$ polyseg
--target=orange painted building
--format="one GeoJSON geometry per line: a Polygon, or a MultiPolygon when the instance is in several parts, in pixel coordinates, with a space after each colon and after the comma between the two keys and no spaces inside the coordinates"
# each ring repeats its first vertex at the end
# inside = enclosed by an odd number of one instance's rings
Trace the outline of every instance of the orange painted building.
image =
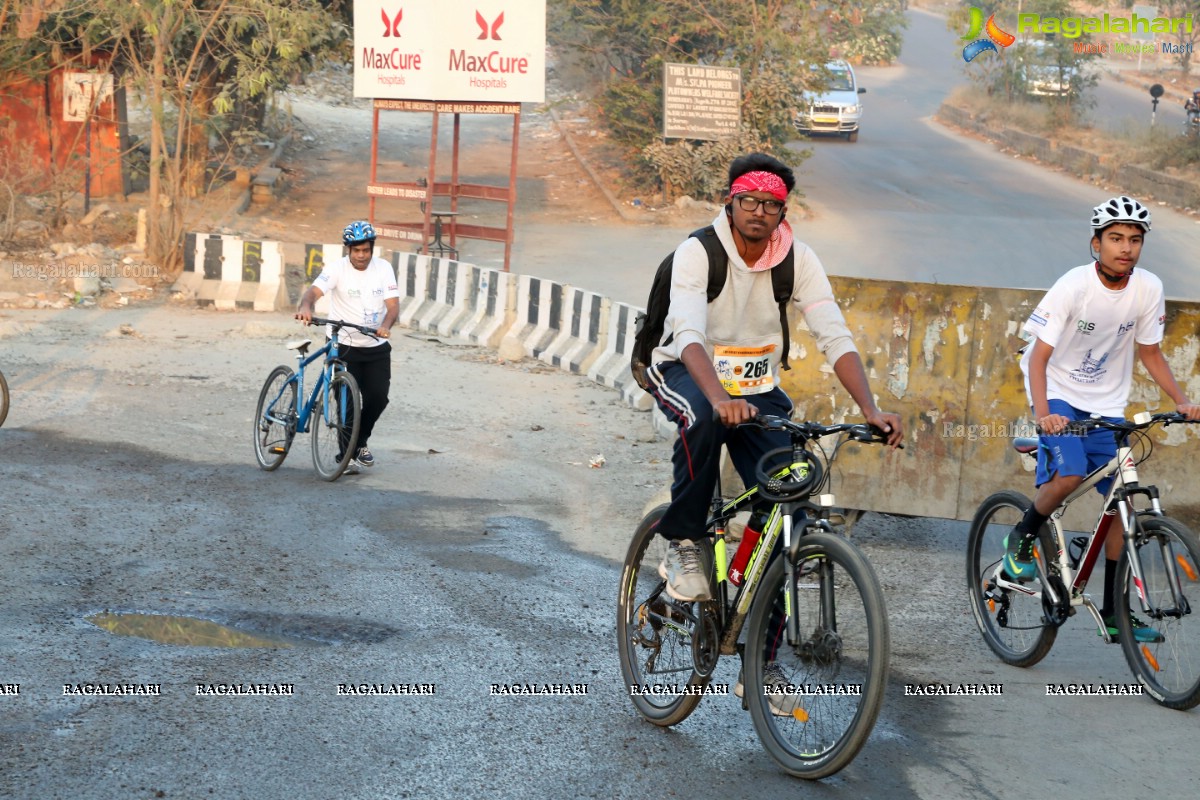
{"type": "Polygon", "coordinates": [[[48,191],[58,183],[64,187],[77,186],[82,193],[86,175],[90,174],[90,194],[94,197],[128,195],[128,171],[124,169],[122,155],[128,148],[124,90],[109,70],[107,55],[96,55],[87,68],[76,62],[53,70],[45,78],[35,79],[15,74],[0,78],[0,157],[5,160],[4,176],[19,192],[34,193],[48,191]]]}

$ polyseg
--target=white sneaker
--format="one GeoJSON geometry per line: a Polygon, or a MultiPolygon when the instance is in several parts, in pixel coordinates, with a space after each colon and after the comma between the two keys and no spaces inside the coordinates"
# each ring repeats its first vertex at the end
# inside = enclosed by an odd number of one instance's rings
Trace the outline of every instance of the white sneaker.
{"type": "MultiPolygon", "coordinates": [[[[783,717],[793,717],[795,709],[802,708],[801,696],[792,694],[770,694],[768,698],[768,704],[774,716],[783,717]]],[[[778,664],[771,662],[766,665],[763,674],[763,684],[765,690],[774,687],[787,687],[789,683],[782,669],[778,664]]],[[[739,670],[739,676],[734,688],[734,695],[740,699],[744,695],[743,674],[739,670]]]]}
{"type": "Polygon", "coordinates": [[[680,601],[687,602],[708,601],[712,598],[708,577],[704,571],[699,548],[690,540],[670,541],[665,557],[658,567],[659,576],[667,581],[666,590],[669,596],[680,601]]]}

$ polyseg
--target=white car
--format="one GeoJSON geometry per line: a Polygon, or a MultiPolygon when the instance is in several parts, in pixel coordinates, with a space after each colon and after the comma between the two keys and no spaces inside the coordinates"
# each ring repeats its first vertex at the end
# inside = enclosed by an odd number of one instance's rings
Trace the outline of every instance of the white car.
{"type": "Polygon", "coordinates": [[[837,60],[824,65],[831,77],[827,87],[813,98],[807,109],[800,112],[794,121],[795,127],[803,133],[832,133],[846,136],[849,142],[857,142],[863,108],[859,96],[867,91],[859,86],[853,69],[847,61],[837,60]]]}
{"type": "Polygon", "coordinates": [[[1043,40],[1030,40],[1019,45],[1017,57],[1019,74],[1027,94],[1037,96],[1063,96],[1070,93],[1072,80],[1076,75],[1077,69],[1071,65],[1060,66],[1057,62],[1057,55],[1049,43],[1043,40]]]}

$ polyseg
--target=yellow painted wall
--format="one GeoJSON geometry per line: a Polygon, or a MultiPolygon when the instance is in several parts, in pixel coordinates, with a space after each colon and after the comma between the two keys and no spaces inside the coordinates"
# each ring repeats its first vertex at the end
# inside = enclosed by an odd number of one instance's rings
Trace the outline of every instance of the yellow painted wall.
{"type": "MultiPolygon", "coordinates": [[[[833,488],[840,506],[893,513],[969,520],[980,502],[993,492],[1009,488],[1033,495],[1033,474],[1010,446],[1014,435],[1031,435],[1032,423],[1016,358],[1019,331],[1043,292],[864,280],[832,277],[833,288],[853,333],[880,407],[901,414],[907,428],[906,450],[890,452],[882,446],[852,445],[839,456],[833,488]]],[[[1200,528],[1200,475],[1190,468],[1200,462],[1200,425],[1155,429],[1153,457],[1140,468],[1143,483],[1154,483],[1163,490],[1166,513],[1200,528]]],[[[858,418],[857,410],[799,319],[792,335],[791,370],[783,373],[783,387],[797,404],[795,417],[825,421],[858,418]]],[[[1200,401],[1200,303],[1169,302],[1166,334],[1162,347],[1178,379],[1193,400],[1200,401]]],[[[1138,364],[1128,412],[1173,410],[1173,406],[1138,364]]],[[[1074,529],[1089,528],[1099,510],[1099,495],[1094,503],[1078,502],[1066,522],[1074,529]]]]}

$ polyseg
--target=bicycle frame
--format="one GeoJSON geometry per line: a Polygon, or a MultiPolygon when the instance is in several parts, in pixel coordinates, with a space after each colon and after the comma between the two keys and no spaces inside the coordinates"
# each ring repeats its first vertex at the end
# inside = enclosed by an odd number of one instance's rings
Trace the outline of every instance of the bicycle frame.
{"type": "Polygon", "coordinates": [[[332,379],[333,363],[338,356],[336,334],[322,347],[310,355],[299,354],[297,371],[281,389],[279,394],[272,400],[270,408],[274,408],[288,384],[294,383],[296,387],[296,431],[303,433],[308,432],[310,419],[315,402],[320,392],[323,399],[322,407],[324,414],[328,415],[330,407],[328,392],[332,379]],[[304,380],[304,368],[315,361],[324,357],[324,364],[310,394],[305,399],[304,380]]]}
{"type": "MultiPolygon", "coordinates": [[[[1084,591],[1096,562],[1103,550],[1114,517],[1119,515],[1124,529],[1125,546],[1138,595],[1144,612],[1153,616],[1159,611],[1151,607],[1144,590],[1144,575],[1140,558],[1134,543],[1135,518],[1139,515],[1163,516],[1158,487],[1139,485],[1136,464],[1128,443],[1129,431],[1117,432],[1118,443],[1117,454],[1108,462],[1089,473],[1078,487],[1069,494],[1050,516],[1048,522],[1054,535],[1058,550],[1055,558],[1061,583],[1059,587],[1043,573],[1040,590],[1003,578],[1001,566],[996,566],[995,577],[997,586],[1033,597],[1042,597],[1043,591],[1054,608],[1063,608],[1062,591],[1069,587],[1068,607],[1083,606],[1088,610],[1107,639],[1106,627],[1099,610],[1084,591]],[[1062,520],[1069,506],[1092,489],[1107,476],[1114,479],[1105,497],[1100,516],[1090,535],[1076,571],[1072,569],[1062,520]],[[1131,497],[1144,494],[1150,501],[1150,509],[1139,512],[1134,509],[1131,497]],[[1115,500],[1117,513],[1109,511],[1115,500]]],[[[1177,574],[1171,584],[1177,600],[1181,594],[1177,574]]]]}
{"type": "MultiPolygon", "coordinates": [[[[727,503],[714,498],[714,512],[707,525],[715,537],[713,550],[717,582],[717,607],[721,637],[719,652],[725,656],[737,652],[737,642],[747,617],[761,578],[764,574],[781,535],[783,542],[782,553],[792,553],[792,535],[796,527],[796,514],[801,514],[801,534],[814,526],[832,530],[825,517],[833,503],[833,495],[821,495],[822,507],[806,501],[773,504],[748,563],[742,585],[738,587],[731,604],[729,598],[728,557],[725,539],[725,524],[736,514],[753,506],[758,499],[759,489],[757,485],[727,503]],[[818,516],[814,518],[808,516],[807,510],[817,511],[818,516]]],[[[792,611],[795,601],[791,559],[787,559],[785,566],[791,590],[786,597],[787,640],[790,645],[799,641],[798,624],[792,611]]],[[[808,463],[799,461],[776,472],[775,477],[787,476],[794,470],[808,469],[808,463]]]]}

